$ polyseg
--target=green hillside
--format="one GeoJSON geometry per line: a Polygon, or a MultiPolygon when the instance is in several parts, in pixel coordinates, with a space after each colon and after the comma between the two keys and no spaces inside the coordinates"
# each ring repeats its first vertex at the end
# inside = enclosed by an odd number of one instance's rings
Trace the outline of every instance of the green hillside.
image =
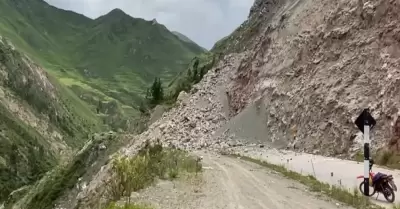
{"type": "Polygon", "coordinates": [[[32,184],[59,163],[72,157],[94,133],[104,130],[129,128],[138,112],[136,108],[156,76],[167,83],[174,79],[178,74],[186,69],[192,58],[204,52],[202,48],[194,44],[182,40],[171,32],[163,25],[137,18],[133,18],[118,9],[96,19],[91,19],[76,13],[55,8],[42,0],[0,0],[0,166],[0,202],[6,199],[11,192],[23,186],[32,184]]]}
{"type": "Polygon", "coordinates": [[[53,77],[47,74],[39,67],[30,61],[22,54],[11,47],[4,38],[0,38],[0,84],[0,198],[0,202],[4,200],[10,192],[22,186],[32,183],[40,178],[61,160],[69,155],[84,144],[88,137],[88,134],[100,131],[101,126],[97,116],[70,91],[57,83],[53,77]]]}
{"type": "Polygon", "coordinates": [[[187,42],[188,43],[192,44],[193,48],[197,49],[200,48],[204,50],[202,51],[207,51],[206,49],[196,44],[196,43],[186,36],[176,31],[172,31],[173,34],[177,36],[177,37],[183,41],[187,42]]]}
{"type": "Polygon", "coordinates": [[[130,107],[136,105],[156,75],[165,81],[169,81],[179,72],[186,68],[189,61],[195,56],[203,52],[202,48],[193,43],[185,42],[171,32],[163,25],[137,18],[133,18],[126,14],[122,10],[116,9],[94,20],[72,12],[59,9],[49,5],[42,0],[0,0],[0,33],[9,38],[14,44],[43,66],[64,84],[69,87],[82,99],[92,106],[97,106],[99,101],[107,102],[115,99],[125,114],[136,112],[130,107]]]}

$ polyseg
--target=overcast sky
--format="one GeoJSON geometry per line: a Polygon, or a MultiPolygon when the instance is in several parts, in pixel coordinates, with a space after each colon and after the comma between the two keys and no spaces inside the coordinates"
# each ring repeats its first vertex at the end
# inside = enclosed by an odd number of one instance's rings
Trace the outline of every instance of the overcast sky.
{"type": "Polygon", "coordinates": [[[246,19],[254,0],[44,0],[55,6],[63,9],[70,10],[83,14],[89,17],[94,18],[107,13],[112,9],[117,8],[121,9],[131,16],[143,18],[149,20],[156,18],[158,22],[167,26],[172,31],[177,31],[187,36],[194,41],[205,48],[210,49],[216,41],[229,34],[246,19]]]}

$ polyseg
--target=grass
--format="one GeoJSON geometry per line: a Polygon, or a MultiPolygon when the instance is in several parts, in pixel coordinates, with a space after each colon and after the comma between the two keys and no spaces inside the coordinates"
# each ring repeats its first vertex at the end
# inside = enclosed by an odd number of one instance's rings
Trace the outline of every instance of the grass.
{"type": "MultiPolygon", "coordinates": [[[[19,205],[23,205],[27,208],[36,208],[47,209],[52,208],[54,201],[55,201],[66,192],[73,188],[76,184],[79,178],[83,176],[87,172],[93,169],[93,163],[99,160],[98,146],[103,143],[107,148],[119,140],[118,135],[107,133],[109,134],[102,134],[94,136],[76,155],[73,159],[68,162],[59,165],[54,169],[48,173],[30,189],[30,191],[22,198],[5,203],[5,206],[16,204],[19,205]]],[[[100,169],[101,165],[96,163],[96,169],[100,169]]],[[[91,171],[95,173],[98,171],[91,171]]]]}
{"type": "Polygon", "coordinates": [[[392,151],[384,149],[385,150],[378,150],[376,156],[377,159],[375,160],[378,165],[386,166],[386,167],[394,169],[400,169],[400,155],[392,151]]]}
{"type": "Polygon", "coordinates": [[[122,206],[118,205],[115,203],[110,203],[108,207],[104,208],[107,209],[152,209],[152,207],[146,205],[132,204],[126,204],[122,206]]]}
{"type": "MultiPolygon", "coordinates": [[[[374,160],[377,165],[383,166],[390,169],[400,169],[400,154],[398,154],[392,151],[384,149],[381,149],[376,152],[374,160]]],[[[358,162],[363,162],[364,160],[364,158],[363,151],[359,150],[353,157],[353,161],[354,160],[358,162]]]]}
{"type": "Polygon", "coordinates": [[[350,191],[341,187],[331,185],[318,181],[314,176],[308,175],[307,176],[290,170],[281,165],[277,165],[273,164],[257,159],[250,158],[250,157],[233,154],[232,157],[239,157],[244,160],[255,163],[262,166],[278,172],[289,179],[291,179],[299,182],[310,188],[310,191],[324,194],[336,200],[358,209],[385,209],[382,207],[376,205],[372,203],[364,196],[358,191],[358,188],[354,188],[354,190],[350,191]]]}
{"type": "Polygon", "coordinates": [[[191,174],[200,172],[202,170],[202,166],[198,159],[186,152],[185,151],[167,148],[163,148],[160,143],[153,144],[147,143],[145,147],[139,151],[138,155],[131,158],[120,156],[113,160],[112,169],[113,176],[106,184],[108,189],[107,193],[110,200],[113,201],[117,201],[124,197],[128,197],[127,203],[130,204],[130,196],[132,192],[138,191],[147,187],[154,183],[157,178],[168,180],[172,180],[178,178],[183,174],[191,174]]]}

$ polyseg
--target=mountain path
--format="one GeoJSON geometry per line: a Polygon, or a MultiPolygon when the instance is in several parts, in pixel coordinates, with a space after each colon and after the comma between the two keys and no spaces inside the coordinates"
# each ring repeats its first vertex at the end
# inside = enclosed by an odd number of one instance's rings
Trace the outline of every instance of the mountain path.
{"type": "Polygon", "coordinates": [[[175,182],[160,182],[157,186],[147,189],[136,198],[136,201],[149,203],[157,208],[170,209],[202,209],[206,208],[211,209],[319,209],[350,208],[330,200],[329,198],[307,191],[305,186],[297,182],[284,178],[277,173],[268,169],[247,161],[209,153],[198,153],[203,156],[203,163],[204,171],[202,175],[202,183],[194,193],[193,187],[183,183],[175,182]]]}

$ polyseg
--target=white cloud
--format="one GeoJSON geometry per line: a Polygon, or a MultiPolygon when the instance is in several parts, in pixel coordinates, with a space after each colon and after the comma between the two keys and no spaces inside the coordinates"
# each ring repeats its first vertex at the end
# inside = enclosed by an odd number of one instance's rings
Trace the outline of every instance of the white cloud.
{"type": "Polygon", "coordinates": [[[156,18],[158,22],[165,25],[171,30],[175,30],[184,34],[202,46],[210,49],[214,43],[223,37],[229,34],[246,19],[250,8],[254,0],[44,0],[55,6],[80,13],[92,18],[95,18],[104,14],[115,8],[120,8],[128,14],[134,17],[139,17],[149,20],[156,18]]]}

